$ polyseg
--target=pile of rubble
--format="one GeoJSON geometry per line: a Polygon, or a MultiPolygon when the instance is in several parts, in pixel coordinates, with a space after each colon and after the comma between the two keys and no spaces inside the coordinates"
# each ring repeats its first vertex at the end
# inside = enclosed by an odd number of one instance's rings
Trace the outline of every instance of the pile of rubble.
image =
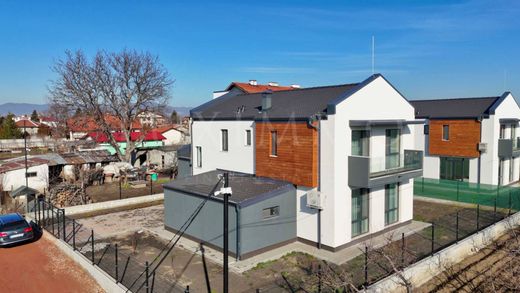
{"type": "Polygon", "coordinates": [[[50,190],[48,197],[52,204],[59,207],[63,207],[79,205],[92,203],[91,199],[86,193],[84,189],[77,185],[65,182],[60,183],[60,184],[53,186],[50,190]]]}

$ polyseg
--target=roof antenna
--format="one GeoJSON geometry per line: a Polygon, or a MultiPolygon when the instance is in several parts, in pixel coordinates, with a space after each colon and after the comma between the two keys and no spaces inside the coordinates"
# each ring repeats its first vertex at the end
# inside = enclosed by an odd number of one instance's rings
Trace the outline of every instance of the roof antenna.
{"type": "Polygon", "coordinates": [[[371,57],[372,63],[372,75],[375,74],[375,38],[373,34],[372,36],[372,59],[371,57]]]}

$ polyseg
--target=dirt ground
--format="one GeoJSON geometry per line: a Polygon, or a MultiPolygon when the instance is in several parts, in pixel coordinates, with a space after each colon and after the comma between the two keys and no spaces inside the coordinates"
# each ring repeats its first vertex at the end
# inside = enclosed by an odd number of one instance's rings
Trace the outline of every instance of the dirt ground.
{"type": "Polygon", "coordinates": [[[0,291],[5,292],[21,292],[56,293],[60,292],[69,293],[79,293],[104,292],[88,273],[82,269],[79,265],[65,255],[49,240],[45,237],[53,237],[45,235],[35,242],[7,248],[0,248],[0,291]]]}
{"type": "MultiPolygon", "coordinates": [[[[99,185],[91,186],[87,187],[87,194],[89,195],[93,202],[101,202],[106,201],[115,200],[120,198],[119,182],[112,182],[99,185]]],[[[146,187],[142,188],[133,188],[127,185],[121,185],[121,198],[128,198],[141,196],[160,193],[163,193],[163,189],[162,184],[168,183],[170,181],[169,178],[159,178],[159,180],[152,183],[152,189],[150,189],[150,184],[149,180],[146,184],[146,187]]]]}

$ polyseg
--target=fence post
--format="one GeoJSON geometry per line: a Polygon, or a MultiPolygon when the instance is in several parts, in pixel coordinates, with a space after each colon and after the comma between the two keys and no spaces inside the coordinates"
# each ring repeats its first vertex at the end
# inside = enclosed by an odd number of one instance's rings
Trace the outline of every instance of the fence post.
{"type": "Polygon", "coordinates": [[[43,218],[42,224],[43,222],[42,227],[45,228],[46,222],[46,216],[45,201],[42,202],[43,207],[42,220],[43,218]]]}
{"type": "Polygon", "coordinates": [[[92,252],[91,256],[91,260],[93,265],[95,264],[94,253],[94,232],[92,228],[91,230],[91,251],[92,249],[91,254],[92,252]]]}
{"type": "Polygon", "coordinates": [[[424,193],[424,177],[422,177],[422,193],[424,193]]]}
{"type": "Polygon", "coordinates": [[[149,265],[148,261],[146,261],[145,266],[145,283],[146,293],[149,293],[149,265]]]}
{"type": "Polygon", "coordinates": [[[37,205],[36,207],[37,202],[37,198],[35,195],[34,200],[33,208],[34,210],[34,220],[37,221],[37,205]]]}
{"type": "Polygon", "coordinates": [[[115,275],[116,285],[119,281],[119,273],[118,256],[118,245],[119,244],[115,243],[115,275]]]}
{"type": "Polygon", "coordinates": [[[73,228],[73,232],[72,230],[73,238],[72,236],[73,245],[73,249],[75,252],[76,248],[75,234],[76,232],[76,223],[74,218],[72,224],[73,228]]]}
{"type": "Polygon", "coordinates": [[[122,197],[122,181],[121,183],[122,176],[120,176],[119,179],[119,198],[121,201],[122,197]]]}
{"type": "Polygon", "coordinates": [[[153,193],[153,185],[152,176],[150,173],[150,195],[154,194],[153,193]]]}
{"type": "Polygon", "coordinates": [[[62,213],[63,225],[63,239],[67,244],[66,233],[66,222],[65,213],[65,209],[61,209],[62,213]]]}
{"type": "Polygon", "coordinates": [[[401,251],[401,267],[404,267],[405,259],[404,261],[405,255],[405,235],[406,234],[402,233],[401,251]]]}
{"type": "Polygon", "coordinates": [[[364,284],[366,288],[368,285],[368,247],[369,246],[365,245],[365,258],[364,275],[365,280],[364,284]]]}
{"type": "Polygon", "coordinates": [[[432,223],[432,227],[431,240],[431,253],[433,256],[434,250],[434,242],[435,228],[434,223],[432,223]]]}
{"type": "Polygon", "coordinates": [[[460,241],[459,240],[459,212],[457,209],[456,218],[456,242],[460,241]]]}
{"type": "Polygon", "coordinates": [[[49,205],[51,209],[51,220],[52,232],[53,236],[57,236],[55,235],[54,218],[54,207],[49,200],[49,205]]]}
{"type": "Polygon", "coordinates": [[[512,215],[511,214],[512,202],[511,194],[511,191],[509,191],[509,207],[508,216],[512,215]]]}
{"type": "Polygon", "coordinates": [[[60,209],[58,208],[56,208],[56,212],[57,226],[57,238],[60,239],[61,237],[61,224],[60,209]]]}
{"type": "Polygon", "coordinates": [[[494,210],[493,219],[493,223],[497,222],[496,221],[497,209],[497,200],[495,197],[494,206],[494,210]]]}
{"type": "Polygon", "coordinates": [[[457,198],[457,202],[459,202],[459,184],[461,182],[457,180],[457,190],[456,188],[457,192],[456,197],[457,198]]]}
{"type": "Polygon", "coordinates": [[[480,206],[481,205],[477,204],[477,233],[480,227],[479,218],[480,209],[480,206]]]}

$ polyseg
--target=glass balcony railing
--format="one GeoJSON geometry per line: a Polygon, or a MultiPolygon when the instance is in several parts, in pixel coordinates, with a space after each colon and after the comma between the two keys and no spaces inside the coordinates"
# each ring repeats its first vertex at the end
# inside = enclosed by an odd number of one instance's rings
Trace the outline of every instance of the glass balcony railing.
{"type": "Polygon", "coordinates": [[[409,170],[413,170],[422,169],[423,155],[423,151],[413,150],[404,150],[404,153],[389,155],[382,157],[370,157],[370,177],[385,176],[383,175],[390,174],[400,172],[405,172],[409,170]]]}
{"type": "Polygon", "coordinates": [[[498,142],[498,156],[504,158],[509,158],[515,156],[519,156],[520,154],[520,138],[517,138],[513,139],[499,139],[498,142]]]}

